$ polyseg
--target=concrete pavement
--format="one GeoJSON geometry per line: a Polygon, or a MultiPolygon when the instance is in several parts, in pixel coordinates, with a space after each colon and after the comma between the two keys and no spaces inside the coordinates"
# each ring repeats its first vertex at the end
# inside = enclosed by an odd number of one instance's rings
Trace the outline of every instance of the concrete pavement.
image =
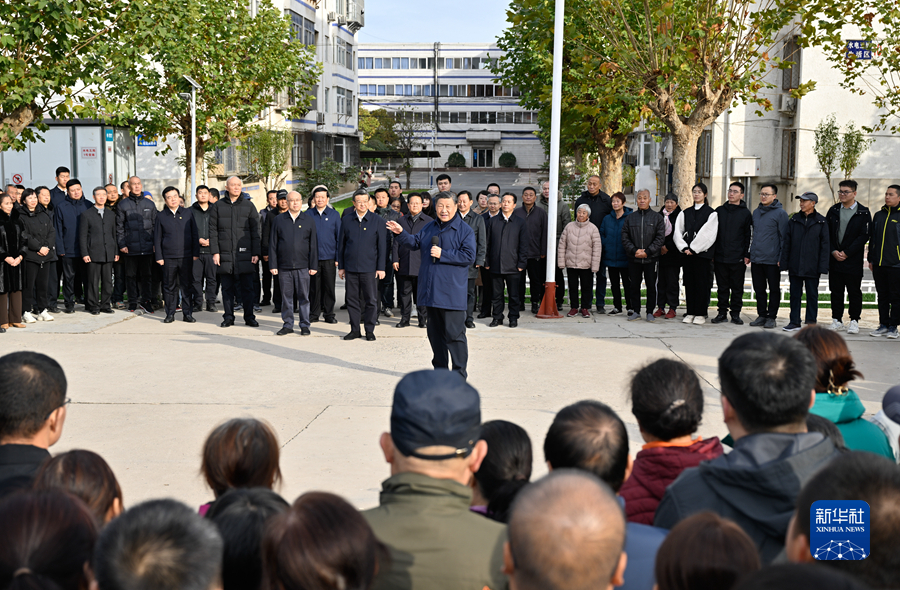
{"type": "MultiPolygon", "coordinates": [[[[393,388],[404,373],[430,367],[431,354],[424,329],[394,327],[399,318],[381,318],[374,342],[340,340],[348,330],[346,312],[338,312],[339,325],[313,324],[311,337],[273,335],[282,323],[267,307],[258,317],[261,327],[218,328],[222,314],[197,313],[197,324],[162,324],[163,314],[138,316],[120,311],[112,315],[91,316],[81,311],[0,335],[0,353],[24,349],[41,351],[57,359],[66,371],[71,399],[63,438],[52,452],[81,448],[94,450],[108,459],[122,485],[127,506],[148,498],[169,496],[197,506],[212,498],[199,474],[201,448],[206,435],[217,424],[230,417],[253,416],[267,420],[275,428],[282,446],[281,467],[285,478],[280,491],[289,501],[312,489],[335,491],[361,508],[376,505],[381,481],[389,475],[378,445],[379,434],[388,429],[393,388]]],[[[707,404],[701,436],[724,435],[719,399],[716,358],[734,337],[753,329],[730,324],[695,326],[669,320],[626,322],[622,316],[551,320],[539,320],[525,312],[517,329],[487,327],[487,320],[477,320],[477,329],[469,330],[470,382],[481,392],[484,420],[504,418],[522,425],[533,438],[536,477],[546,472],[541,445],[554,413],[567,404],[586,398],[600,399],[615,408],[628,424],[633,454],[639,449],[640,437],[627,400],[626,386],[632,372],[647,362],[663,357],[680,359],[692,365],[701,376],[707,404]]],[[[868,337],[875,323],[867,310],[860,335],[847,338],[865,381],[854,386],[871,414],[878,410],[882,393],[900,376],[900,342],[868,337]]]]}

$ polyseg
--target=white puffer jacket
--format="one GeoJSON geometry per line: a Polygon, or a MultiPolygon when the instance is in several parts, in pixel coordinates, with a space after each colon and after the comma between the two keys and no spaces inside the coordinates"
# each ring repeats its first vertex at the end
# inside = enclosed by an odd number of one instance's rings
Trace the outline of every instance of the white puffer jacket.
{"type": "Polygon", "coordinates": [[[601,238],[597,227],[590,221],[581,222],[575,221],[566,225],[560,238],[558,249],[558,268],[589,269],[595,273],[599,270],[601,262],[601,238]]]}

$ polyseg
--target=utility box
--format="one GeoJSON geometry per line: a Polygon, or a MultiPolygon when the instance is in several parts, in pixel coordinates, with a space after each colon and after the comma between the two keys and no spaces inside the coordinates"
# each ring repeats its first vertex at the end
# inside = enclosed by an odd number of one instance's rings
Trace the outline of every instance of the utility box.
{"type": "Polygon", "coordinates": [[[731,175],[733,178],[754,177],[759,176],[760,172],[760,158],[752,157],[735,157],[731,159],[731,175]]]}

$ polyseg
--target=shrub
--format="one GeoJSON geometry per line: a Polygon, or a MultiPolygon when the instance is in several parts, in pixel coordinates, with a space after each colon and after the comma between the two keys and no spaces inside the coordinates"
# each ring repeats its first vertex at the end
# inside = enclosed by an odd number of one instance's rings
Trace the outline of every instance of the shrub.
{"type": "Polygon", "coordinates": [[[466,167],[465,157],[459,152],[455,152],[450,154],[447,161],[447,167],[466,167]]]}
{"type": "Polygon", "coordinates": [[[501,168],[515,168],[517,163],[516,157],[513,153],[507,152],[503,152],[499,158],[498,163],[501,168]]]}

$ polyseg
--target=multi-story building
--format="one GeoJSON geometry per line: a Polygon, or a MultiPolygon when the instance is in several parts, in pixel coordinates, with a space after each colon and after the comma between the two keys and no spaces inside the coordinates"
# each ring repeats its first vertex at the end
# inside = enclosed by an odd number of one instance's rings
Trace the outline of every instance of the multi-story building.
{"type": "MultiPolygon", "coordinates": [[[[465,166],[475,168],[497,168],[502,152],[513,153],[518,168],[539,168],[547,159],[537,136],[537,114],[526,110],[518,104],[519,88],[497,85],[488,67],[503,53],[492,43],[366,43],[360,45],[357,66],[359,77],[359,96],[362,107],[371,110],[384,109],[393,114],[409,118],[422,127],[414,132],[420,137],[423,148],[440,152],[442,158],[434,162],[435,167],[442,167],[454,151],[465,158],[465,166]]],[[[419,158],[412,161],[415,168],[428,168],[428,159],[419,158]]]]}

